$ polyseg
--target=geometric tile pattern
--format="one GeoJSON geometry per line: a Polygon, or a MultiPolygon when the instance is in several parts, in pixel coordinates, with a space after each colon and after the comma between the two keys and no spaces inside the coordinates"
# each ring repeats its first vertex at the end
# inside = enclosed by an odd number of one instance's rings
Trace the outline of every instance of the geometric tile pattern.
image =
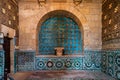
{"type": "Polygon", "coordinates": [[[86,55],[80,56],[69,56],[65,57],[67,56],[59,57],[49,57],[37,56],[35,59],[35,69],[38,70],[101,70],[100,63],[101,65],[101,55],[100,51],[85,51],[84,55],[85,54],[86,55]]]}
{"type": "MultiPolygon", "coordinates": [[[[44,55],[44,57],[40,55],[35,57],[35,52],[33,51],[16,51],[15,54],[15,70],[18,71],[23,71],[40,70],[102,70],[104,73],[109,74],[109,75],[118,79],[120,79],[120,50],[116,50],[112,51],[113,50],[105,51],[106,50],[102,51],[91,51],[85,50],[84,53],[84,55],[80,56],[65,56],[59,57],[55,56],[51,57],[52,56],[46,57],[44,55]]],[[[0,51],[0,55],[1,59],[2,59],[3,54],[2,56],[3,51],[0,51]]],[[[1,72],[4,72],[2,71],[4,67],[2,67],[1,72]]],[[[1,66],[5,64],[3,63],[1,63],[1,66]]],[[[0,60],[1,62],[2,60],[0,60]]]]}
{"type": "Polygon", "coordinates": [[[75,70],[82,69],[83,65],[82,67],[83,60],[82,59],[84,58],[80,57],[68,57],[70,58],[64,57],[65,58],[57,57],[46,57],[42,58],[40,57],[36,57],[36,63],[35,61],[36,65],[35,63],[36,69],[37,70],[75,70]]]}
{"type": "Polygon", "coordinates": [[[108,51],[102,51],[102,56],[101,61],[102,59],[101,63],[103,63],[101,65],[103,73],[104,71],[106,74],[110,74],[109,75],[118,79],[120,79],[120,50],[113,50],[115,51],[110,50],[108,51]]]}
{"type": "Polygon", "coordinates": [[[4,76],[4,51],[2,50],[0,50],[0,76],[4,76]]]}
{"type": "Polygon", "coordinates": [[[34,70],[34,64],[35,52],[33,51],[15,51],[15,72],[22,71],[30,71],[34,70]]]}
{"type": "Polygon", "coordinates": [[[83,69],[88,70],[88,69],[91,70],[100,70],[101,68],[101,51],[90,51],[86,50],[84,51],[84,55],[83,62],[84,60],[83,65],[83,69]]]}
{"type": "Polygon", "coordinates": [[[79,27],[75,21],[70,18],[61,16],[62,17],[57,16],[59,17],[53,17],[48,19],[44,22],[40,28],[39,34],[38,38],[39,36],[39,54],[44,55],[54,55],[55,53],[55,52],[54,48],[59,47],[64,47],[64,54],[82,54],[82,41],[81,32],[79,28],[79,27]]]}

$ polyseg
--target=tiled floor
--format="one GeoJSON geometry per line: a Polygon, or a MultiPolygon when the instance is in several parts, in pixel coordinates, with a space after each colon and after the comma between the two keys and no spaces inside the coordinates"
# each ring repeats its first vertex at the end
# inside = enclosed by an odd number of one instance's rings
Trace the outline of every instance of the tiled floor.
{"type": "Polygon", "coordinates": [[[80,79],[85,80],[115,80],[115,79],[101,72],[95,71],[58,71],[60,72],[56,71],[41,71],[39,72],[20,72],[13,75],[12,75],[15,80],[82,80],[80,79]]]}

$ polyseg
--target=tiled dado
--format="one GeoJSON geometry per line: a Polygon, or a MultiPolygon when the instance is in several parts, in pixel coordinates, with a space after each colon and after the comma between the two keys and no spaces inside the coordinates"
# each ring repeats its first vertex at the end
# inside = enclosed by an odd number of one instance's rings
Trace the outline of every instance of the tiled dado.
{"type": "Polygon", "coordinates": [[[4,51],[2,50],[0,50],[0,80],[1,78],[4,74],[4,51]]]}
{"type": "Polygon", "coordinates": [[[52,56],[41,56],[43,55],[36,56],[35,61],[35,69],[38,70],[99,70],[102,68],[100,67],[101,61],[101,56],[100,51],[85,51],[84,55],[80,56],[81,55],[74,56],[76,55],[70,55],[64,56],[64,55],[60,57],[54,56],[56,55],[52,56]]]}
{"type": "MultiPolygon", "coordinates": [[[[84,53],[84,55],[64,55],[60,57],[53,55],[46,55],[48,56],[42,55],[36,55],[35,57],[35,52],[33,51],[15,51],[15,70],[18,71],[23,71],[40,70],[101,70],[107,74],[111,75],[113,77],[120,79],[120,50],[116,50],[112,51],[112,50],[107,51],[109,50],[103,51],[91,51],[85,50],[84,53]]],[[[4,51],[0,51],[0,56],[1,58],[0,59],[3,59],[2,54],[3,52],[4,51]]],[[[1,67],[0,71],[3,72],[3,67],[1,67]]],[[[2,60],[0,60],[1,61],[0,65],[3,66],[2,60]]]]}
{"type": "Polygon", "coordinates": [[[48,56],[42,55],[36,55],[36,58],[35,56],[35,52],[33,51],[15,51],[15,72],[22,71],[31,71],[35,69],[36,70],[99,70],[102,68],[100,67],[101,61],[101,56],[100,51],[84,51],[84,55],[64,55],[60,57],[59,57],[55,55],[48,55],[50,56],[46,55],[48,56]],[[34,66],[35,64],[35,68],[34,66]]]}
{"type": "Polygon", "coordinates": [[[110,74],[109,75],[118,79],[120,79],[120,50],[116,50],[112,51],[102,51],[102,57],[101,58],[102,62],[101,60],[102,66],[101,64],[102,71],[106,73],[106,74],[110,74]]]}
{"type": "Polygon", "coordinates": [[[17,51],[16,49],[15,54],[15,72],[22,71],[30,71],[34,70],[34,61],[35,55],[35,51],[18,51],[20,50],[17,51]]]}

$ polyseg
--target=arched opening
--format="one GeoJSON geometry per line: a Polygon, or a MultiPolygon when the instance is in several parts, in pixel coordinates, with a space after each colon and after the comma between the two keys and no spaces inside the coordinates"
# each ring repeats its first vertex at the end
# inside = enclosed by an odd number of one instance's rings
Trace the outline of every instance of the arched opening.
{"type": "Polygon", "coordinates": [[[65,55],[70,54],[81,54],[82,52],[82,43],[81,32],[76,22],[72,19],[68,17],[62,16],[55,16],[53,17],[52,17],[48,19],[44,22],[43,23],[40,28],[39,34],[38,38],[39,36],[39,53],[42,55],[53,55],[55,54],[54,49],[57,47],[64,47],[64,53],[65,55]]]}
{"type": "Polygon", "coordinates": [[[83,31],[82,26],[78,18],[71,13],[67,11],[59,10],[54,11],[50,12],[43,16],[42,21],[41,19],[38,25],[37,34],[37,48],[38,54],[43,55],[54,55],[55,53],[55,52],[54,48],[57,47],[64,47],[64,53],[65,55],[72,54],[80,54],[81,56],[83,49],[83,31]]]}

